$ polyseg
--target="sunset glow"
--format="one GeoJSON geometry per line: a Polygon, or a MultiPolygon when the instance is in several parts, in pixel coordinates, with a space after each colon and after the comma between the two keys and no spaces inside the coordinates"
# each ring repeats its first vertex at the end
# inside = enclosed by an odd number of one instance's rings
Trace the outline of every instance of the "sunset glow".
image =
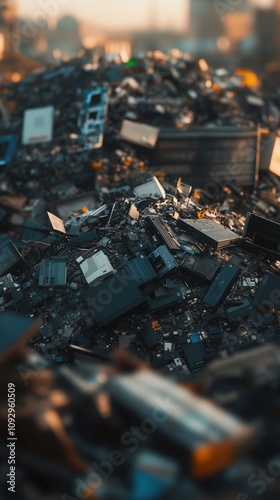
{"type": "Polygon", "coordinates": [[[164,29],[171,27],[178,30],[185,30],[188,18],[188,0],[152,0],[135,0],[132,2],[128,0],[103,0],[102,2],[94,0],[81,0],[78,2],[74,0],[53,0],[49,2],[37,0],[18,0],[20,16],[29,16],[31,17],[40,12],[45,12],[47,16],[47,5],[52,4],[53,12],[56,12],[57,17],[61,17],[65,14],[70,14],[80,19],[89,22],[98,27],[117,30],[126,29],[130,30],[139,29],[144,29],[155,24],[157,28],[164,29]]]}

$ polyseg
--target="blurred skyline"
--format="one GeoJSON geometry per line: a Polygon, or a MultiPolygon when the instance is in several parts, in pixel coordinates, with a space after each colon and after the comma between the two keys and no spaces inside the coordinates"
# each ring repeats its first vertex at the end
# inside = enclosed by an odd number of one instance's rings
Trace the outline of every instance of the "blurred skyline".
{"type": "MultiPolygon", "coordinates": [[[[146,29],[150,27],[161,29],[170,29],[174,30],[185,31],[187,27],[189,7],[189,0],[135,0],[132,2],[129,0],[102,0],[101,2],[96,0],[57,0],[50,0],[50,4],[56,2],[55,8],[58,18],[68,14],[74,16],[80,20],[84,20],[98,27],[109,30],[127,30],[146,29]]],[[[48,1],[41,0],[18,0],[19,16],[23,17],[27,16],[32,17],[37,13],[47,12],[41,5],[48,4],[48,1]]]]}
{"type": "MultiPolygon", "coordinates": [[[[110,30],[119,31],[124,29],[129,31],[153,28],[161,29],[176,30],[183,32],[188,28],[190,6],[189,8],[190,0],[135,0],[132,2],[129,0],[102,0],[102,2],[95,0],[52,0],[46,1],[42,0],[18,0],[19,14],[22,17],[28,16],[31,17],[37,14],[47,13],[47,7],[42,7],[42,5],[55,5],[56,18],[68,14],[74,16],[80,20],[86,21],[100,28],[110,30]]],[[[250,0],[250,3],[255,6],[268,7],[273,6],[275,0],[250,0]]],[[[237,4],[236,10],[244,0],[240,0],[237,4]]],[[[213,10],[215,1],[213,1],[213,10]]],[[[223,2],[227,5],[227,1],[223,2]]],[[[235,10],[233,6],[231,10],[235,10]]]]}
{"type": "MultiPolygon", "coordinates": [[[[93,62],[104,55],[121,58],[125,62],[133,55],[143,54],[149,50],[161,50],[166,53],[173,47],[184,53],[188,53],[197,58],[205,57],[212,65],[225,63],[237,66],[241,64],[256,68],[262,68],[267,64],[279,60],[280,46],[279,30],[280,22],[280,0],[145,0],[130,2],[126,0],[79,0],[28,0],[9,0],[9,7],[3,16],[2,35],[0,29],[0,60],[9,58],[17,53],[46,64],[68,60],[86,49],[91,55],[93,62]],[[270,9],[260,11],[259,7],[270,9]]],[[[14,78],[21,77],[17,73],[14,78]]]]}

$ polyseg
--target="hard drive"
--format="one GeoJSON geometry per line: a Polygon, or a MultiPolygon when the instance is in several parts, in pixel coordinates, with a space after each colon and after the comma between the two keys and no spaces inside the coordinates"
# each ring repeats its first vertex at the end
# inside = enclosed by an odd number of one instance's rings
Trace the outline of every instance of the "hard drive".
{"type": "Polygon", "coordinates": [[[202,242],[207,244],[215,250],[233,245],[234,244],[241,240],[241,237],[229,229],[211,220],[203,219],[205,220],[189,219],[180,219],[178,222],[178,226],[182,229],[194,235],[202,242]]]}
{"type": "Polygon", "coordinates": [[[219,273],[212,284],[206,293],[202,301],[205,306],[211,309],[215,309],[218,308],[228,294],[233,285],[237,279],[241,271],[239,268],[229,263],[225,263],[222,267],[219,273]]]}
{"type": "Polygon", "coordinates": [[[221,262],[219,262],[213,259],[208,258],[204,259],[200,259],[196,256],[188,255],[183,262],[181,266],[181,269],[188,272],[193,275],[203,280],[210,282],[213,280],[221,266],[221,262]]]}

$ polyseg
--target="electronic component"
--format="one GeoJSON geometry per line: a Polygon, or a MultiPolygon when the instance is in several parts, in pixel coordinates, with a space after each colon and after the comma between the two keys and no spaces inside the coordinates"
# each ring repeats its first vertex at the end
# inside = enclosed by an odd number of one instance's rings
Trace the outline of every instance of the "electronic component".
{"type": "Polygon", "coordinates": [[[96,149],[101,147],[103,143],[104,124],[107,113],[108,101],[108,88],[105,84],[104,86],[86,90],[84,93],[84,105],[80,113],[80,116],[78,121],[78,125],[85,136],[90,136],[90,144],[92,149],[96,149]]]}
{"type": "Polygon", "coordinates": [[[27,263],[21,254],[10,240],[6,240],[5,242],[0,245],[0,276],[3,276],[4,274],[11,273],[17,274],[24,271],[27,267],[27,263]]]}
{"type": "Polygon", "coordinates": [[[42,339],[44,339],[51,338],[54,334],[54,333],[51,327],[48,323],[45,323],[40,329],[40,335],[42,339]]]}
{"type": "Polygon", "coordinates": [[[201,259],[195,256],[187,255],[182,264],[181,269],[188,272],[197,277],[203,280],[210,282],[213,280],[221,266],[221,263],[216,260],[208,258],[204,259],[201,259]]]}
{"type": "Polygon", "coordinates": [[[257,215],[248,212],[243,234],[243,240],[245,245],[253,250],[263,250],[267,252],[276,258],[280,260],[280,223],[275,222],[257,215]]]}
{"type": "Polygon", "coordinates": [[[115,277],[109,279],[90,290],[83,293],[82,296],[96,324],[101,327],[109,324],[122,316],[128,312],[138,307],[146,302],[146,298],[142,294],[137,286],[131,281],[124,280],[124,276],[116,274],[115,277]]]}
{"type": "Polygon", "coordinates": [[[82,196],[68,197],[66,201],[59,201],[52,209],[63,219],[69,216],[69,214],[74,213],[81,212],[82,208],[86,206],[90,210],[94,210],[98,207],[98,202],[96,198],[96,193],[95,192],[91,193],[88,193],[82,196]]]}
{"type": "Polygon", "coordinates": [[[8,136],[0,136],[0,165],[7,165],[11,162],[15,152],[16,148],[17,140],[16,136],[10,135],[6,135],[8,136]]]}
{"type": "Polygon", "coordinates": [[[191,371],[202,368],[206,363],[206,358],[207,358],[205,350],[203,345],[201,341],[197,342],[191,343],[186,344],[183,348],[185,358],[189,367],[191,371]]]}
{"type": "Polygon", "coordinates": [[[39,286],[44,287],[62,287],[66,286],[67,269],[66,264],[66,259],[59,257],[54,257],[51,259],[44,259],[41,261],[39,275],[39,286]]]}
{"type": "Polygon", "coordinates": [[[148,301],[149,308],[154,312],[179,304],[183,301],[183,298],[179,287],[178,287],[170,280],[166,280],[166,286],[162,286],[158,288],[149,296],[148,301]]]}
{"type": "Polygon", "coordinates": [[[139,219],[140,215],[140,214],[136,207],[134,203],[132,203],[129,210],[129,215],[132,219],[137,220],[139,219]]]}
{"type": "Polygon", "coordinates": [[[124,268],[131,276],[133,280],[137,286],[141,286],[150,282],[157,278],[157,275],[155,271],[147,258],[143,256],[139,256],[132,260],[127,262],[124,267],[124,268]]]}
{"type": "Polygon", "coordinates": [[[44,225],[37,222],[31,219],[27,219],[23,226],[18,226],[17,229],[20,234],[22,239],[27,242],[40,242],[49,236],[50,230],[49,232],[49,228],[44,225]]]}
{"type": "Polygon", "coordinates": [[[166,245],[168,249],[172,252],[176,252],[181,250],[181,246],[175,235],[169,226],[163,222],[159,216],[146,216],[146,220],[149,226],[152,230],[158,237],[164,245],[166,245]]]}
{"type": "Polygon", "coordinates": [[[87,248],[91,248],[94,244],[94,242],[96,242],[100,240],[100,238],[97,232],[98,231],[89,231],[87,232],[79,235],[73,238],[69,241],[69,246],[74,247],[87,248]]]}
{"type": "Polygon", "coordinates": [[[222,327],[221,326],[218,320],[214,320],[216,321],[211,322],[208,327],[208,336],[211,341],[211,342],[215,343],[216,342],[220,343],[222,339],[223,333],[222,327]]]}
{"type": "Polygon", "coordinates": [[[66,233],[66,231],[62,220],[58,217],[49,212],[47,212],[51,225],[54,230],[64,234],[66,233]]]}
{"type": "Polygon", "coordinates": [[[44,290],[36,290],[30,297],[30,302],[33,307],[36,307],[41,304],[51,296],[50,292],[46,289],[42,289],[44,290]]]}
{"type": "Polygon", "coordinates": [[[157,177],[153,176],[155,177],[150,178],[147,182],[138,186],[134,188],[135,195],[140,198],[152,198],[165,199],[166,195],[165,191],[163,187],[158,180],[157,177]]]}
{"type": "Polygon", "coordinates": [[[154,148],[157,142],[159,134],[160,129],[158,128],[141,123],[138,123],[124,119],[120,133],[120,139],[149,148],[154,148]]]}
{"type": "Polygon", "coordinates": [[[177,197],[178,195],[184,198],[189,198],[191,194],[193,187],[190,185],[186,184],[182,182],[181,178],[180,178],[177,183],[177,184],[175,193],[177,197]]]}
{"type": "Polygon", "coordinates": [[[255,310],[254,306],[252,302],[249,298],[245,298],[242,305],[231,307],[225,308],[225,312],[228,322],[231,323],[239,321],[244,318],[248,316],[255,310]]]}
{"type": "Polygon", "coordinates": [[[0,313],[1,334],[0,337],[0,362],[2,363],[20,351],[27,343],[31,338],[37,335],[40,325],[40,321],[34,321],[34,319],[27,318],[7,313],[0,313]]]}
{"type": "Polygon", "coordinates": [[[27,145],[48,142],[52,141],[53,133],[54,110],[54,106],[48,106],[39,108],[26,110],[24,113],[24,118],[22,138],[22,144],[27,145]]]}
{"type": "Polygon", "coordinates": [[[76,260],[79,265],[86,280],[89,285],[97,283],[113,275],[115,272],[108,258],[102,250],[91,257],[87,259],[80,257],[76,260]]]}
{"type": "Polygon", "coordinates": [[[176,261],[168,250],[166,246],[164,245],[154,251],[148,256],[150,264],[159,277],[161,277],[175,270],[178,266],[176,261]]]}
{"type": "Polygon", "coordinates": [[[140,332],[140,337],[144,345],[147,350],[151,350],[155,348],[159,345],[159,336],[150,328],[140,332]]]}
{"type": "Polygon", "coordinates": [[[51,323],[56,331],[60,328],[62,323],[62,319],[60,315],[55,311],[52,311],[48,314],[48,318],[51,323]]]}
{"type": "Polygon", "coordinates": [[[10,291],[13,299],[16,304],[17,304],[24,300],[25,296],[22,289],[19,285],[14,285],[16,286],[11,287],[10,291]]]}
{"type": "Polygon", "coordinates": [[[228,294],[238,277],[241,272],[239,268],[229,263],[224,263],[220,271],[206,293],[202,301],[205,306],[211,309],[216,309],[222,302],[228,294]]]}
{"type": "Polygon", "coordinates": [[[194,219],[180,219],[178,222],[178,226],[182,229],[196,236],[201,242],[205,243],[215,250],[227,247],[236,243],[242,238],[236,234],[232,231],[217,223],[211,220],[205,219],[200,220],[194,219]]]}
{"type": "Polygon", "coordinates": [[[274,309],[280,311],[280,276],[273,274],[266,274],[263,279],[258,289],[255,297],[256,303],[260,306],[265,310],[270,309],[274,309]]]}

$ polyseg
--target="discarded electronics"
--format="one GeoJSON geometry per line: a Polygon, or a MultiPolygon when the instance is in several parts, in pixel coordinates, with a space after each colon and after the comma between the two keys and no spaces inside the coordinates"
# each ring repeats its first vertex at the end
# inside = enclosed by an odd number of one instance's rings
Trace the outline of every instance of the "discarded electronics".
{"type": "Polygon", "coordinates": [[[2,166],[10,164],[12,160],[15,153],[16,148],[17,140],[16,136],[12,136],[6,135],[8,136],[3,135],[5,136],[0,136],[0,165],[2,166]]]}
{"type": "MultiPolygon", "coordinates": [[[[38,337],[46,343],[53,327],[41,321],[6,313],[0,313],[1,330],[0,349],[1,370],[0,389],[9,393],[8,401],[12,408],[16,387],[17,423],[13,431],[13,411],[9,413],[9,433],[14,433],[7,452],[7,437],[0,437],[1,470],[5,476],[13,471],[4,459],[14,451],[15,441],[22,444],[17,450],[17,473],[21,479],[21,499],[43,498],[48,483],[48,499],[55,500],[59,497],[76,498],[85,487],[89,497],[97,496],[116,499],[145,498],[148,484],[150,500],[170,498],[191,498],[195,500],[237,497],[247,484],[249,471],[263,470],[261,465],[268,462],[271,481],[266,484],[266,498],[279,498],[279,481],[272,481],[279,469],[277,459],[271,461],[271,457],[279,457],[279,431],[278,427],[280,375],[280,353],[278,345],[259,345],[228,356],[223,352],[205,367],[205,351],[196,334],[192,334],[192,341],[184,345],[183,349],[191,369],[204,368],[199,378],[184,371],[171,375],[157,373],[142,361],[121,349],[107,356],[101,349],[93,351],[73,344],[69,346],[70,361],[67,366],[58,366],[63,357],[57,356],[58,365],[48,362],[33,349],[27,348],[27,344],[38,337]]],[[[165,342],[166,359],[174,359],[174,366],[183,367],[183,362],[172,349],[172,342],[165,342]]],[[[6,404],[0,402],[0,428],[7,424],[6,404]]],[[[156,333],[151,339],[146,331],[147,350],[156,345],[156,333]]],[[[6,498],[7,482],[3,480],[0,485],[0,496],[6,498]]],[[[71,328],[64,328],[60,334],[62,338],[71,336],[71,328]]]]}
{"type": "MultiPolygon", "coordinates": [[[[210,68],[204,60],[196,61],[184,55],[149,53],[141,59],[120,63],[105,59],[93,66],[87,56],[64,63],[55,69],[37,73],[22,81],[2,88],[0,101],[12,111],[9,121],[3,119],[0,124],[0,163],[3,167],[0,172],[1,187],[0,208],[5,210],[3,232],[12,231],[18,243],[27,235],[24,226],[28,217],[42,226],[47,223],[46,210],[65,219],[69,213],[90,211],[98,207],[100,199],[93,191],[102,189],[103,200],[129,192],[131,184],[139,196],[138,187],[145,184],[140,174],[149,171],[149,178],[159,172],[174,180],[180,177],[186,185],[202,189],[213,201],[226,187],[233,192],[248,196],[262,184],[262,178],[257,185],[259,168],[263,166],[265,154],[272,144],[278,128],[280,113],[274,97],[264,98],[259,88],[250,88],[244,79],[244,73],[210,68]],[[265,150],[261,142],[266,138],[265,129],[269,140],[265,150]],[[39,211],[36,199],[42,207],[39,211]]],[[[279,208],[258,199],[252,200],[247,211],[259,209],[269,215],[279,208]]],[[[166,196],[158,187],[144,176],[150,186],[143,187],[142,196],[166,196]]],[[[277,175],[277,161],[271,161],[276,169],[277,175]]],[[[1,242],[6,238],[0,234],[1,242]]]]}
{"type": "MultiPolygon", "coordinates": [[[[34,347],[45,357],[54,361],[58,358],[68,361],[68,345],[74,341],[76,345],[94,350],[101,347],[107,355],[119,341],[120,334],[127,336],[128,349],[133,351],[151,365],[165,371],[179,372],[200,370],[222,350],[230,348],[230,353],[257,341],[265,343],[278,340],[279,326],[276,314],[277,300],[267,305],[264,298],[278,276],[278,257],[279,224],[271,220],[249,213],[247,219],[236,211],[224,208],[224,204],[207,209],[199,203],[196,193],[178,182],[168,183],[155,177],[151,179],[147,173],[139,185],[139,175],[124,192],[107,187],[107,202],[100,201],[100,208],[73,213],[63,220],[48,211],[48,226],[27,226],[24,233],[30,237],[17,248],[7,239],[0,248],[3,254],[0,283],[1,311],[16,312],[29,316],[45,318],[44,337],[34,340],[34,347]]],[[[231,203],[241,203],[238,195],[230,194],[231,203]]],[[[104,192],[100,189],[99,196],[104,197],[104,192]]]]}
{"type": "Polygon", "coordinates": [[[78,124],[83,135],[90,136],[91,146],[94,149],[102,147],[103,142],[104,124],[107,113],[108,105],[108,86],[104,86],[84,91],[84,105],[80,113],[78,124]]]}
{"type": "Polygon", "coordinates": [[[48,107],[26,110],[24,116],[23,128],[22,143],[24,145],[30,145],[39,143],[50,142],[52,141],[53,135],[54,108],[55,107],[49,105],[48,107]]]}
{"type": "Polygon", "coordinates": [[[78,59],[4,89],[5,97],[16,106],[9,126],[2,124],[3,161],[9,163],[2,172],[0,202],[1,310],[45,318],[44,337],[33,342],[37,350],[48,359],[68,361],[68,344],[74,339],[81,347],[95,348],[100,345],[107,354],[125,332],[129,348],[150,364],[168,372],[198,370],[229,345],[230,352],[258,340],[265,343],[277,338],[279,329],[274,306],[261,324],[257,317],[261,309],[258,292],[265,275],[278,276],[278,259],[280,180],[271,172],[259,178],[260,128],[271,126],[270,130],[278,128],[280,112],[272,100],[262,98],[261,92],[246,86],[237,74],[209,68],[206,62],[167,55],[149,54],[142,59],[118,64],[105,60],[93,67],[78,59]],[[19,144],[7,157],[5,137],[19,138],[28,129],[31,133],[25,144],[19,144]],[[43,133],[32,135],[35,124],[43,133]]]}
{"type": "Polygon", "coordinates": [[[40,263],[39,286],[42,287],[51,288],[58,287],[62,287],[66,286],[66,276],[67,272],[66,267],[66,261],[62,258],[54,258],[49,260],[45,259],[40,263]]]}
{"type": "Polygon", "coordinates": [[[80,257],[76,260],[79,264],[85,278],[88,284],[93,284],[103,280],[113,275],[114,274],[114,270],[108,258],[104,252],[100,251],[95,254],[91,257],[87,259],[80,257]]]}
{"type": "MultiPolygon", "coordinates": [[[[279,229],[280,187],[277,149],[268,174],[258,179],[261,148],[257,126],[278,128],[280,112],[272,99],[264,99],[260,91],[250,89],[237,73],[209,68],[205,60],[195,61],[188,57],[155,53],[123,63],[104,60],[95,66],[78,59],[3,89],[3,95],[16,107],[9,126],[2,123],[0,218],[0,325],[1,391],[7,392],[7,381],[17,384],[17,429],[20,445],[17,454],[17,471],[23,499],[36,498],[87,495],[115,499],[150,497],[206,499],[247,496],[248,477],[279,456],[279,302],[279,229]],[[243,462],[236,468],[234,459],[240,456],[243,462]],[[179,382],[176,386],[158,373],[179,382]],[[24,144],[14,142],[24,134],[24,144]],[[116,354],[118,346],[125,350],[116,354]]],[[[266,483],[265,496],[280,498],[277,480],[266,483]]],[[[0,442],[1,474],[6,475],[7,442],[0,442]]],[[[7,426],[7,406],[0,411],[0,428],[7,426]]]]}
{"type": "Polygon", "coordinates": [[[162,198],[164,199],[166,195],[165,191],[160,183],[156,177],[154,175],[154,177],[148,180],[145,184],[141,184],[140,186],[135,187],[134,191],[137,196],[141,198],[145,198],[149,197],[154,198],[162,198]]]}
{"type": "Polygon", "coordinates": [[[128,120],[124,120],[120,133],[120,139],[140,145],[146,147],[151,148],[155,147],[157,142],[159,133],[159,129],[143,124],[136,123],[128,120]]]}
{"type": "Polygon", "coordinates": [[[276,258],[280,259],[280,224],[274,221],[268,220],[263,217],[259,216],[255,214],[249,213],[247,216],[246,223],[244,228],[243,235],[244,243],[250,248],[256,251],[263,251],[271,255],[276,258]]]}
{"type": "Polygon", "coordinates": [[[218,249],[227,247],[236,243],[240,240],[240,236],[237,235],[232,231],[213,221],[209,220],[205,220],[189,219],[185,220],[181,219],[178,224],[183,229],[193,234],[201,241],[207,244],[216,250],[218,249]]]}

